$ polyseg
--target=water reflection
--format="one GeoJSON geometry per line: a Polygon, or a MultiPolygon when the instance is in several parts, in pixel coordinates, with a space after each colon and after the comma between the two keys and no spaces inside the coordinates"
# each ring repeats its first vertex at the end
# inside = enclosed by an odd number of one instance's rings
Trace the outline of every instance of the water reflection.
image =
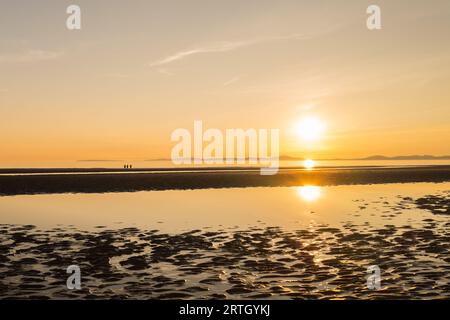
{"type": "Polygon", "coordinates": [[[297,188],[297,191],[300,197],[304,200],[308,202],[313,202],[320,198],[321,194],[321,187],[317,186],[303,186],[297,188]]]}
{"type": "MultiPolygon", "coordinates": [[[[113,229],[131,226],[151,230],[156,229],[168,233],[178,233],[208,227],[215,231],[238,226],[255,226],[255,220],[269,226],[278,226],[291,231],[307,227],[313,217],[316,223],[325,223],[333,227],[340,227],[343,220],[358,224],[369,223],[373,226],[384,227],[387,222],[392,225],[420,227],[423,219],[431,218],[427,211],[415,209],[409,211],[410,205],[399,203],[405,197],[416,199],[432,194],[437,194],[450,190],[450,183],[384,184],[362,186],[358,185],[328,186],[319,187],[311,184],[305,186],[289,187],[276,187],[213,189],[130,192],[97,194],[46,194],[42,195],[0,196],[0,231],[3,224],[35,225],[40,228],[50,229],[63,225],[72,225],[79,229],[98,231],[97,226],[106,226],[113,229]],[[382,212],[391,208],[396,208],[393,213],[382,212]]],[[[448,215],[432,215],[433,220],[442,219],[448,223],[448,215]]]]}

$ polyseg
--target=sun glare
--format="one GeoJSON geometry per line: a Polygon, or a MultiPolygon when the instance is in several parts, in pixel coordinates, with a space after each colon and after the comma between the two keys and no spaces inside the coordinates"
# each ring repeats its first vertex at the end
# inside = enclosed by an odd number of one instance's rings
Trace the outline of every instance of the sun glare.
{"type": "Polygon", "coordinates": [[[319,140],[322,136],[325,129],[325,125],[323,121],[316,117],[310,116],[304,118],[298,123],[296,127],[296,131],[300,138],[305,141],[310,142],[319,140]]]}
{"type": "Polygon", "coordinates": [[[307,169],[313,169],[315,166],[315,161],[311,159],[305,159],[303,162],[303,166],[307,169]]]}
{"type": "Polygon", "coordinates": [[[298,188],[298,193],[300,197],[304,200],[308,202],[312,202],[318,200],[321,195],[321,188],[318,186],[303,186],[298,188]]]}

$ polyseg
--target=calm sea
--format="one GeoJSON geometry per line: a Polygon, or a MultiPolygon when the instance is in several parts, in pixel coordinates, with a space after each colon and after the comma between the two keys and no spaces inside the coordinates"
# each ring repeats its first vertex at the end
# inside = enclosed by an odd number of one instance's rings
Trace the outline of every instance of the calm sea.
{"type": "MultiPolygon", "coordinates": [[[[135,168],[147,168],[200,167],[218,167],[222,165],[175,165],[170,161],[153,161],[131,160],[127,160],[107,161],[100,160],[96,161],[54,161],[40,162],[14,161],[0,161],[0,168],[123,168],[124,164],[131,164],[135,168]]],[[[450,160],[318,160],[314,162],[316,167],[345,167],[349,166],[353,167],[358,166],[406,166],[429,165],[450,165],[450,160]]],[[[303,161],[290,160],[288,161],[280,161],[280,167],[303,167],[303,161]]],[[[247,164],[235,166],[251,166],[247,164]]]]}

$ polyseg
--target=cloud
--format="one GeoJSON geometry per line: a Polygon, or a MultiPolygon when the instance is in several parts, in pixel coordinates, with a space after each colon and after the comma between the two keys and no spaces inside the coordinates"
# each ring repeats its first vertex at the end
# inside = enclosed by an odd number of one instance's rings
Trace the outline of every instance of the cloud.
{"type": "Polygon", "coordinates": [[[127,74],[116,72],[112,72],[114,73],[108,73],[103,75],[104,77],[113,78],[117,78],[122,79],[131,77],[127,74]]]}
{"type": "Polygon", "coordinates": [[[173,73],[163,68],[159,68],[158,67],[157,72],[166,76],[170,76],[174,75],[173,73]]]}
{"type": "Polygon", "coordinates": [[[178,61],[197,54],[213,53],[226,52],[254,45],[273,42],[277,41],[288,40],[304,40],[312,38],[315,35],[293,34],[288,35],[269,37],[256,39],[252,39],[243,41],[229,41],[217,42],[204,45],[189,49],[186,49],[165,57],[159,60],[151,62],[147,65],[150,67],[157,67],[169,64],[173,62],[178,61]]]}
{"type": "Polygon", "coordinates": [[[55,51],[37,50],[29,50],[16,54],[10,54],[0,55],[0,63],[27,63],[45,61],[53,60],[58,58],[63,55],[63,51],[55,51]]]}
{"type": "Polygon", "coordinates": [[[232,78],[227,81],[223,84],[224,87],[228,86],[240,80],[241,78],[241,76],[236,76],[232,78]]]}
{"type": "Polygon", "coordinates": [[[246,42],[219,42],[200,47],[199,47],[178,52],[172,55],[166,57],[157,61],[149,63],[149,66],[152,67],[165,65],[178,60],[181,60],[192,55],[204,53],[222,52],[231,51],[238,48],[246,45],[246,42]]]}

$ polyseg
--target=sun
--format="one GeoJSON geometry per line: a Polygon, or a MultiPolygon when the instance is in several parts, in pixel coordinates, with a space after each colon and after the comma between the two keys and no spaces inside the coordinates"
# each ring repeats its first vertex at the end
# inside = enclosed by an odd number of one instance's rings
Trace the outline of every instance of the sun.
{"type": "Polygon", "coordinates": [[[307,169],[313,169],[315,166],[315,161],[311,159],[305,159],[303,162],[303,166],[307,169]]]}
{"type": "Polygon", "coordinates": [[[307,142],[313,142],[318,140],[322,137],[325,130],[325,123],[320,119],[316,117],[312,116],[308,116],[299,121],[299,122],[296,126],[296,132],[301,139],[307,142]]]}

